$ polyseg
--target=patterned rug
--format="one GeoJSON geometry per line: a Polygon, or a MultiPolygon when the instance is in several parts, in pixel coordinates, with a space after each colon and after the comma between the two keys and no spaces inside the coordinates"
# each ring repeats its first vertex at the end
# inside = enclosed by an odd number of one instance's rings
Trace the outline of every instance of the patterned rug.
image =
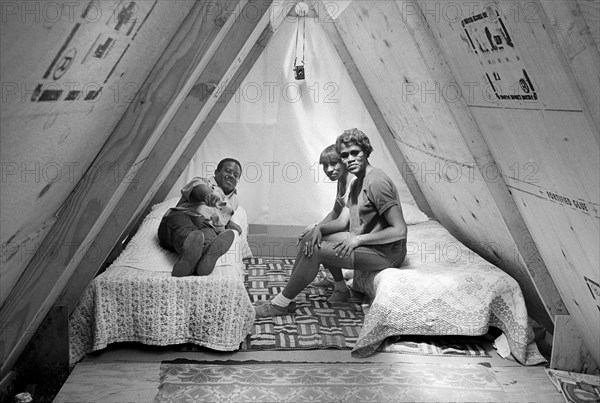
{"type": "Polygon", "coordinates": [[[245,362],[212,364],[208,363],[191,363],[163,362],[161,366],[160,383],[155,402],[332,402],[394,402],[405,401],[428,402],[451,401],[493,402],[506,401],[506,396],[490,367],[474,364],[455,366],[429,366],[422,364],[405,364],[365,363],[346,365],[322,363],[267,363],[245,362]]]}
{"type": "MultiPolygon", "coordinates": [[[[318,287],[313,285],[323,281],[327,275],[322,267],[314,283],[296,298],[297,309],[294,315],[256,320],[253,331],[241,345],[241,350],[285,350],[334,348],[339,349],[352,349],[356,342],[364,319],[363,295],[356,293],[354,298],[347,304],[329,304],[326,299],[331,294],[331,288],[318,287]]],[[[451,337],[403,336],[386,340],[377,351],[419,355],[490,357],[474,337],[451,337]]],[[[254,258],[245,260],[245,286],[253,303],[259,300],[266,300],[280,292],[287,282],[292,271],[294,260],[283,258],[254,258]]]]}
{"type": "MultiPolygon", "coordinates": [[[[362,326],[364,315],[361,304],[362,294],[345,303],[330,304],[326,301],[332,290],[311,285],[295,298],[297,306],[295,313],[284,316],[256,320],[252,332],[241,346],[241,350],[286,350],[335,348],[340,349],[353,349],[362,326]]],[[[283,289],[289,278],[293,267],[294,260],[282,258],[254,258],[245,260],[246,269],[245,282],[251,301],[268,300],[270,296],[276,295],[283,289]]]]}

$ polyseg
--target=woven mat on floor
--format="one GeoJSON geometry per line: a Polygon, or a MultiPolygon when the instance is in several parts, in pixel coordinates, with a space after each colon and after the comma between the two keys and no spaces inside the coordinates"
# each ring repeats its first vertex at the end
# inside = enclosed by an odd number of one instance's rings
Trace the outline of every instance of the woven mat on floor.
{"type": "Polygon", "coordinates": [[[449,366],[443,365],[372,363],[354,363],[347,365],[336,363],[263,363],[252,362],[198,363],[162,362],[160,370],[160,385],[154,402],[305,402],[390,402],[407,401],[430,402],[453,401],[488,402],[506,401],[506,395],[490,367],[474,364],[449,366]]]}
{"type": "MultiPolygon", "coordinates": [[[[241,345],[241,350],[282,350],[335,348],[340,349],[353,349],[362,326],[364,315],[362,303],[362,294],[355,293],[349,304],[329,304],[326,299],[331,294],[331,288],[319,287],[315,286],[327,276],[323,267],[314,282],[296,298],[297,309],[294,315],[256,320],[253,331],[241,345]]],[[[488,357],[484,347],[473,337],[447,336],[404,336],[387,339],[377,351],[416,355],[488,357]]],[[[294,263],[294,259],[278,258],[253,258],[245,260],[245,284],[252,302],[266,300],[280,292],[288,281],[294,263]]]]}
{"type": "MultiPolygon", "coordinates": [[[[361,304],[362,295],[352,299],[347,303],[328,304],[327,299],[332,290],[311,285],[296,297],[297,308],[294,314],[272,318],[256,319],[252,333],[241,345],[241,350],[287,350],[310,349],[353,349],[362,326],[364,315],[361,304]]],[[[252,302],[267,300],[281,291],[289,279],[293,266],[294,259],[274,258],[254,258],[245,260],[246,269],[245,284],[252,302]]]]}

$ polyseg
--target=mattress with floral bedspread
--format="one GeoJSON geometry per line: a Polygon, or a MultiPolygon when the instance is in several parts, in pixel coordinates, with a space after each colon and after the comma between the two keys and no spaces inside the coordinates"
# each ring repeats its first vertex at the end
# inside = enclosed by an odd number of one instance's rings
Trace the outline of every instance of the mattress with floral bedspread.
{"type": "Polygon", "coordinates": [[[89,285],[69,319],[70,360],[73,365],[89,352],[105,348],[108,344],[118,342],[139,342],[150,345],[166,345],[191,343],[221,351],[236,351],[250,331],[254,321],[254,310],[243,282],[243,256],[249,254],[237,233],[233,244],[227,253],[219,259],[212,274],[208,276],[193,276],[177,278],[171,276],[172,267],[176,260],[176,255],[161,248],[156,234],[162,215],[177,200],[171,200],[154,207],[118,258],[89,285]]]}
{"type": "Polygon", "coordinates": [[[484,335],[491,326],[501,330],[508,341],[511,353],[521,364],[534,365],[545,361],[535,346],[533,330],[529,321],[523,294],[516,280],[463,245],[435,220],[429,220],[421,223],[409,226],[407,242],[407,257],[400,269],[389,268],[379,272],[354,272],[353,288],[368,295],[371,300],[371,307],[365,318],[362,330],[352,354],[359,357],[371,356],[387,337],[402,335],[484,335]]]}

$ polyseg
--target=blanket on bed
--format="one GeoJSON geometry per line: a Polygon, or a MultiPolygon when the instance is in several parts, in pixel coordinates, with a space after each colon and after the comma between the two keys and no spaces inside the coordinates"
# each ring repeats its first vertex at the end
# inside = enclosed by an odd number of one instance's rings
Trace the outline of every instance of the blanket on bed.
{"type": "Polygon", "coordinates": [[[110,343],[135,341],[150,345],[166,345],[191,343],[221,351],[236,351],[252,328],[255,313],[244,285],[244,265],[241,252],[241,242],[237,233],[231,249],[219,259],[212,274],[208,276],[171,277],[171,270],[177,258],[175,254],[162,249],[158,243],[157,230],[161,218],[171,202],[158,205],[144,220],[137,232],[120,255],[105,272],[96,277],[84,293],[69,320],[70,363],[78,362],[86,353],[104,348],[110,343]]]}
{"type": "Polygon", "coordinates": [[[409,226],[406,260],[399,269],[390,268],[379,272],[354,272],[353,288],[366,294],[372,299],[370,310],[365,316],[362,330],[352,355],[363,357],[373,354],[387,337],[402,335],[457,335],[476,336],[485,334],[490,326],[500,328],[506,337],[512,354],[521,364],[534,365],[545,361],[535,347],[533,330],[529,322],[523,294],[516,280],[469,249],[455,238],[437,221],[430,220],[419,224],[409,226]]]}

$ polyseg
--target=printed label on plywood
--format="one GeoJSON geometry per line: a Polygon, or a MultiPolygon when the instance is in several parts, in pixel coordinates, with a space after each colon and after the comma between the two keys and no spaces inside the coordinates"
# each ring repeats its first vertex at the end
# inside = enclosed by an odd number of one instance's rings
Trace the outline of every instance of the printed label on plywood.
{"type": "Polygon", "coordinates": [[[515,47],[514,39],[509,33],[504,20],[497,6],[493,5],[487,7],[484,12],[470,16],[460,21],[472,51],[468,52],[475,57],[482,68],[486,81],[490,88],[489,95],[500,101],[510,101],[514,100],[527,101],[536,101],[538,97],[535,87],[515,47]]]}
{"type": "Polygon", "coordinates": [[[567,196],[558,192],[547,189],[538,183],[527,182],[511,176],[506,176],[507,179],[506,184],[510,189],[519,191],[548,201],[553,203],[557,203],[576,211],[593,217],[597,219],[600,218],[600,207],[597,203],[572,196],[567,196]]]}
{"type": "MultiPolygon", "coordinates": [[[[33,102],[82,101],[97,101],[109,79],[113,76],[119,64],[129,49],[132,42],[154,9],[158,0],[147,2],[124,0],[108,5],[91,0],[75,23],[69,34],[58,47],[56,53],[41,79],[37,82],[29,100],[33,102]],[[97,23],[98,29],[89,26],[97,23]]],[[[123,95],[123,89],[109,86],[115,97],[123,95]]]]}

